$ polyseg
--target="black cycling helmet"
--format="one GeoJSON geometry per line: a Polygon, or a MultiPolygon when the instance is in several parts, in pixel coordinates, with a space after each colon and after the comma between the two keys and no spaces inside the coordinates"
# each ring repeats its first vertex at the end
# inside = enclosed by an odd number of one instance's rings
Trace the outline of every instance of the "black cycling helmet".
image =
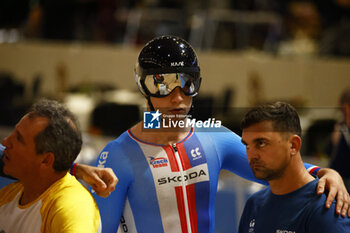
{"type": "Polygon", "coordinates": [[[177,87],[181,87],[185,94],[189,96],[194,96],[198,93],[201,81],[200,73],[200,69],[195,51],[188,42],[178,37],[172,36],[162,36],[155,38],[146,44],[139,54],[135,69],[135,76],[138,87],[142,94],[147,98],[151,96],[156,97],[163,97],[168,95],[177,87]]]}

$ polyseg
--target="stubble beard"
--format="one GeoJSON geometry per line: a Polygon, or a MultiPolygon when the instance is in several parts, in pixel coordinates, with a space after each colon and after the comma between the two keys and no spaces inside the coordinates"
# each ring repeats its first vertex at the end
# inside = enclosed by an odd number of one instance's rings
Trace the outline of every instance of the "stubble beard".
{"type": "Polygon", "coordinates": [[[267,181],[275,180],[281,178],[283,175],[285,171],[287,164],[284,163],[284,164],[277,169],[273,169],[267,168],[265,164],[261,162],[256,160],[252,160],[250,163],[251,168],[256,178],[267,181]],[[260,166],[257,168],[255,168],[256,163],[257,164],[260,166]]]}

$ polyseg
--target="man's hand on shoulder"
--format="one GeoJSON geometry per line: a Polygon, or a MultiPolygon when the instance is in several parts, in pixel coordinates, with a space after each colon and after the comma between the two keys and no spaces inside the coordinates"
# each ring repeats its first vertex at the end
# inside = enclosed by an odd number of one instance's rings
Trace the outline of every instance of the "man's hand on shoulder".
{"type": "Polygon", "coordinates": [[[318,183],[317,190],[317,194],[320,195],[324,193],[326,188],[329,191],[325,205],[328,209],[331,205],[332,201],[336,198],[336,214],[340,214],[344,217],[346,217],[346,213],[350,218],[350,208],[349,210],[350,202],[350,198],[349,194],[339,173],[333,169],[327,168],[322,168],[317,172],[317,176],[320,178],[318,183]]]}
{"type": "Polygon", "coordinates": [[[102,197],[108,197],[115,189],[116,184],[118,183],[118,179],[117,177],[111,168],[102,168],[81,164],[77,164],[76,169],[75,175],[77,179],[80,179],[92,187],[92,188],[96,193],[98,195],[102,197]]]}

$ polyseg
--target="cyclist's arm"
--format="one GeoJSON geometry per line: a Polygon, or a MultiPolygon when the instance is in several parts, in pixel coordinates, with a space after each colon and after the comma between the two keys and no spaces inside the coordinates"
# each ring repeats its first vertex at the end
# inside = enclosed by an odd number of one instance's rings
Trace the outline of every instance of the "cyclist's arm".
{"type": "Polygon", "coordinates": [[[96,166],[103,167],[107,167],[112,168],[117,177],[118,177],[119,181],[114,191],[106,198],[101,197],[93,193],[93,195],[96,201],[100,211],[102,226],[102,232],[117,232],[124,206],[127,194],[127,190],[133,178],[132,171],[128,162],[128,160],[121,147],[115,142],[111,142],[104,148],[100,154],[97,159],[96,166]]]}

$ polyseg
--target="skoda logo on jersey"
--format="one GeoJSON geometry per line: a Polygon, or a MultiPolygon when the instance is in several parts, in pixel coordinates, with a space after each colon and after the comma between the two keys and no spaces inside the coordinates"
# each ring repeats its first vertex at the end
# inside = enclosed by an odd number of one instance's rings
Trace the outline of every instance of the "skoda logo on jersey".
{"type": "Polygon", "coordinates": [[[158,184],[161,185],[169,183],[176,183],[187,182],[191,180],[196,180],[197,178],[197,182],[203,177],[207,177],[207,172],[202,169],[198,170],[200,171],[194,170],[193,171],[183,175],[177,175],[165,177],[162,177],[158,179],[158,184]]]}
{"type": "Polygon", "coordinates": [[[276,233],[297,233],[294,231],[284,230],[280,230],[278,229],[277,228],[276,233]]]}
{"type": "Polygon", "coordinates": [[[168,162],[167,158],[164,157],[156,158],[151,157],[150,164],[154,167],[152,168],[164,167],[168,166],[168,162]]]}
{"type": "Polygon", "coordinates": [[[160,119],[161,113],[160,114],[159,110],[155,111],[148,111],[144,112],[143,117],[143,128],[146,129],[159,129],[161,125],[161,117],[160,119]]]}

